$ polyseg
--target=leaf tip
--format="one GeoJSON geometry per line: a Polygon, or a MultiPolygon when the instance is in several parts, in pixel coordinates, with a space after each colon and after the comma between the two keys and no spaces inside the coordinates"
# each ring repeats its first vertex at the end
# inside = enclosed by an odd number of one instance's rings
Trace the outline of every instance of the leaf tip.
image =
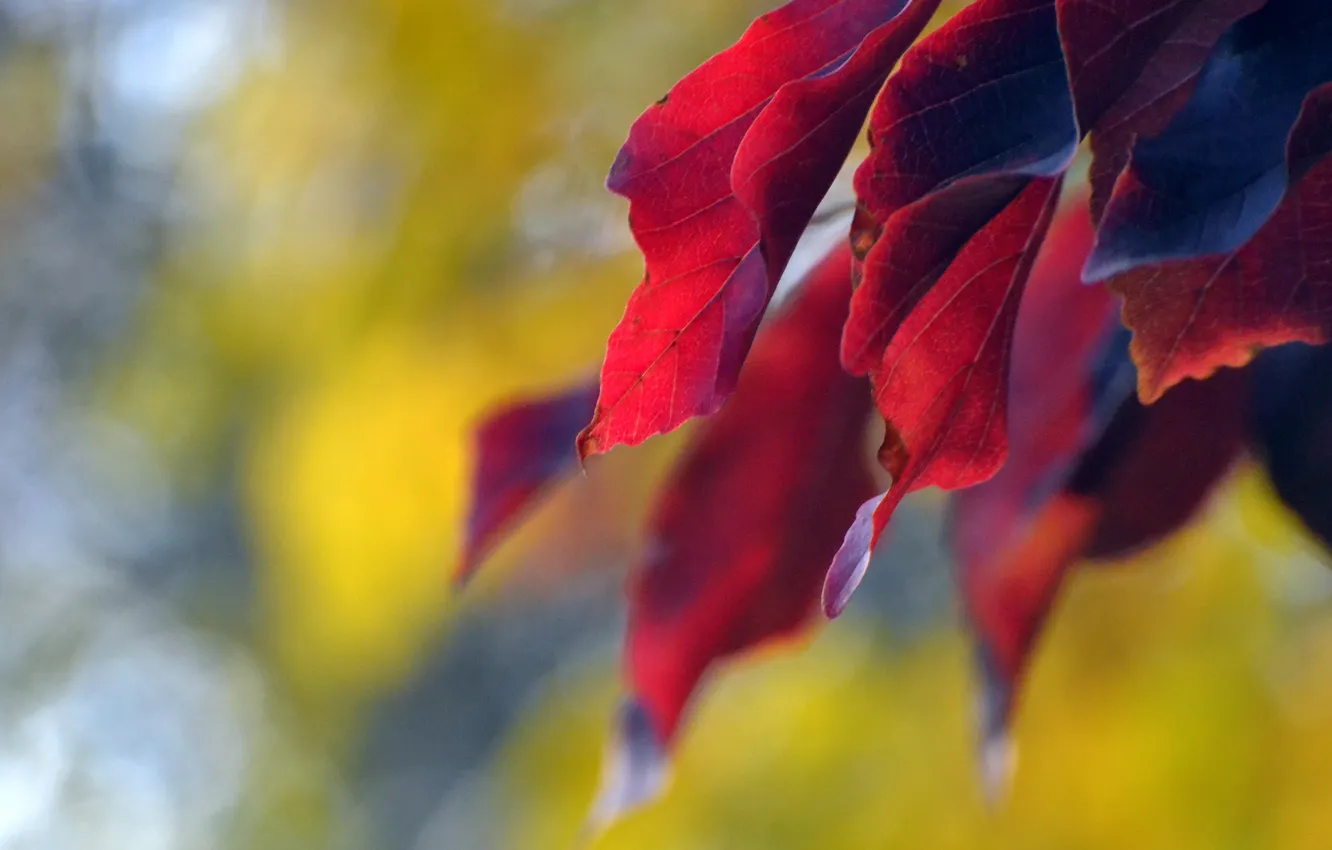
{"type": "Polygon", "coordinates": [[[1084,284],[1091,285],[1103,283],[1112,276],[1127,270],[1127,265],[1123,260],[1116,258],[1103,248],[1102,244],[1098,238],[1084,264],[1081,273],[1081,280],[1084,284]]]}
{"type": "Polygon", "coordinates": [[[1145,405],[1150,405],[1156,402],[1163,396],[1166,389],[1161,380],[1151,371],[1140,367],[1137,388],[1138,400],[1145,405]]]}
{"type": "Polygon", "coordinates": [[[479,568],[482,558],[481,554],[477,552],[469,545],[464,549],[459,562],[453,573],[450,581],[453,592],[457,594],[464,592],[479,568]]]}
{"type": "Polygon", "coordinates": [[[1159,363],[1152,356],[1145,343],[1135,330],[1129,348],[1130,358],[1137,372],[1137,381],[1136,390],[1139,401],[1144,405],[1151,405],[1158,401],[1174,383],[1163,371],[1159,363]]]}
{"type": "Polygon", "coordinates": [[[977,764],[982,793],[987,805],[996,806],[1007,796],[1016,764],[1016,748],[1013,741],[1010,728],[1013,691],[1012,681],[1000,668],[989,649],[982,643],[977,652],[980,691],[977,700],[979,741],[977,764]]]}
{"type": "Polygon", "coordinates": [[[993,736],[988,736],[982,741],[980,753],[980,770],[982,793],[987,806],[995,808],[1002,804],[1008,795],[1016,765],[1017,751],[1010,734],[1006,730],[993,736]]]}
{"type": "Polygon", "coordinates": [[[829,568],[822,591],[821,604],[826,617],[833,619],[841,615],[864,577],[870,561],[874,539],[874,514],[888,493],[883,493],[862,504],[829,568]]]}
{"type": "Polygon", "coordinates": [[[634,170],[634,159],[630,143],[626,142],[619,150],[608,171],[605,183],[607,190],[622,197],[627,197],[629,190],[628,186],[634,170]]]}
{"type": "Polygon", "coordinates": [[[576,451],[580,469],[585,473],[587,460],[592,456],[603,453],[605,450],[598,432],[600,421],[599,410],[597,417],[579,433],[576,439],[576,451]]]}
{"type": "Polygon", "coordinates": [[[669,782],[669,753],[645,706],[637,698],[629,698],[622,706],[607,750],[599,789],[583,827],[580,843],[588,843],[626,814],[658,798],[669,782]]]}

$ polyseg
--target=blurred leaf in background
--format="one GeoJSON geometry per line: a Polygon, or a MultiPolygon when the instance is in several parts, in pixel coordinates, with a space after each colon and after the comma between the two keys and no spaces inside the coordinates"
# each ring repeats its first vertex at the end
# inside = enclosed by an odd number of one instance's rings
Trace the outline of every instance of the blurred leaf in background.
{"type": "MultiPolygon", "coordinates": [[[[1086,568],[1076,576],[1044,641],[1017,724],[1020,767],[1008,798],[992,809],[981,795],[975,753],[971,656],[961,632],[946,622],[910,638],[862,617],[827,628],[811,648],[722,677],[685,734],[673,788],[661,804],[614,827],[598,847],[1068,848],[1317,847],[1327,834],[1332,790],[1321,756],[1327,736],[1312,719],[1329,712],[1327,600],[1332,581],[1311,555],[1293,557],[1288,542],[1302,538],[1291,518],[1276,514],[1259,478],[1247,470],[1201,524],[1132,563],[1086,568]],[[1275,552],[1246,531],[1255,526],[1284,544],[1275,552]]],[[[599,767],[593,758],[616,688],[601,675],[577,672],[530,709],[507,751],[504,787],[512,799],[503,847],[549,846],[572,840],[582,821],[599,767]]]]}
{"type": "MultiPolygon", "coordinates": [[[[320,721],[343,730],[365,698],[402,680],[438,635],[448,608],[446,574],[457,547],[471,426],[486,407],[522,391],[565,381],[591,367],[636,273],[613,201],[601,196],[599,173],[637,97],[624,79],[619,105],[593,63],[623,61],[616,35],[642,27],[629,9],[594,3],[497,5],[404,0],[400,2],[293,4],[276,24],[280,45],[254,62],[227,97],[197,123],[181,161],[180,185],[198,204],[162,259],[159,287],[104,381],[107,404],[153,437],[180,470],[186,487],[208,487],[239,464],[235,488],[258,567],[256,581],[274,659],[320,721]]],[[[698,31],[740,18],[698,5],[672,13],[674,29],[698,31]]],[[[667,78],[676,62],[651,72],[667,78]]]]}
{"type": "MultiPolygon", "coordinates": [[[[242,778],[218,782],[215,823],[164,832],[173,805],[118,831],[91,825],[84,839],[144,846],[359,846],[392,846],[388,832],[409,837],[463,773],[476,769],[498,729],[476,727],[427,710],[408,727],[419,740],[446,726],[480,748],[439,760],[416,813],[386,817],[373,790],[405,770],[368,725],[385,695],[431,693],[424,663],[451,645],[448,576],[457,547],[474,420],[495,402],[588,373],[639,271],[616,202],[601,191],[604,167],[643,101],[761,10],[758,3],[683,2],[668,11],[643,2],[267,2],[263,0],[6,0],[0,4],[0,104],[14,120],[0,139],[0,296],[5,303],[0,371],[0,565],[7,604],[31,607],[60,647],[96,640],[82,606],[98,586],[115,623],[148,604],[163,646],[194,639],[236,658],[257,691],[254,719],[271,716],[279,747],[247,713],[237,750],[242,778]],[[31,604],[45,593],[66,600],[49,611],[31,604]]],[[[515,674],[492,693],[465,676],[444,688],[449,706],[518,706],[541,674],[523,659],[551,652],[542,636],[517,628],[522,606],[493,609],[504,562],[523,565],[525,593],[554,594],[566,572],[602,571],[586,604],[606,613],[647,488],[643,464],[608,463],[598,480],[572,489],[499,556],[465,620],[492,634],[526,636],[493,651],[515,674]]],[[[6,821],[33,846],[52,846],[63,795],[6,821]]],[[[142,765],[171,724],[141,723],[121,758],[142,765]]],[[[4,680],[17,701],[16,728],[47,699],[16,672],[4,680]]],[[[128,668],[148,691],[172,668],[149,652],[128,668]]],[[[59,680],[65,668],[21,644],[14,658],[59,680]]],[[[229,671],[200,663],[201,688],[227,690],[229,671]]],[[[181,736],[207,735],[207,713],[183,710],[181,736]]],[[[162,790],[179,785],[175,761],[148,773],[162,790]]],[[[87,792],[114,810],[125,783],[87,792]]]]}

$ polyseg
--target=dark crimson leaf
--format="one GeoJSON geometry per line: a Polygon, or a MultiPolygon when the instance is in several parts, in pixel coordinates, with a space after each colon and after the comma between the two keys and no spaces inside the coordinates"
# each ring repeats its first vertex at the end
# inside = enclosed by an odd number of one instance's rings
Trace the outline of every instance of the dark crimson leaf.
{"type": "Polygon", "coordinates": [[[1059,0],[1059,12],[1080,124],[1091,136],[1093,159],[1090,171],[1093,216],[1098,222],[1118,176],[1128,162],[1130,150],[1136,138],[1157,136],[1192,93],[1195,80],[1219,38],[1236,21],[1264,5],[1261,0],[1059,0]]]}
{"type": "MultiPolygon", "coordinates": [[[[1117,325],[1117,300],[1103,287],[1080,286],[1079,273],[1091,246],[1093,230],[1083,197],[1057,217],[1033,268],[1015,327],[1009,390],[1009,456],[1002,469],[991,480],[959,492],[952,500],[950,541],[962,567],[962,585],[971,586],[979,577],[973,568],[986,565],[1002,543],[1016,538],[1031,513],[1067,476],[1069,467],[1104,423],[1098,420],[1098,383],[1114,384],[1122,372],[1131,370],[1125,355],[1122,370],[1114,359],[1102,366],[1111,332],[1117,325]]],[[[1111,400],[1114,407],[1122,400],[1122,392],[1111,400]]]]}
{"type": "Polygon", "coordinates": [[[1223,372],[1203,382],[1192,383],[1168,395],[1178,398],[1145,406],[1135,397],[1128,398],[1066,486],[1069,493],[1096,497],[1101,507],[1098,522],[1084,555],[1092,559],[1121,557],[1169,535],[1193,515],[1216,483],[1233,464],[1248,430],[1251,381],[1249,370],[1223,372]]]}
{"type": "Polygon", "coordinates": [[[1107,397],[1116,405],[1132,385],[1126,351],[1122,358],[1106,358],[1107,341],[1116,323],[1116,302],[1105,288],[1080,286],[1078,276],[1091,246],[1093,231],[1084,198],[1079,197],[1056,219],[1035,263],[1015,326],[1009,393],[1009,454],[1004,466],[992,479],[957,493],[952,500],[948,536],[957,561],[962,599],[974,622],[984,688],[982,769],[988,792],[996,792],[1007,777],[1011,749],[1007,740],[1008,691],[991,683],[1006,684],[989,644],[1005,639],[1006,634],[990,635],[976,612],[1000,592],[1015,597],[1023,609],[1009,613],[1010,622],[1036,622],[1056,587],[1040,569],[1075,557],[1094,519],[1092,511],[1077,501],[1050,497],[1060,489],[1080,453],[1099,430],[1107,397]],[[1024,573],[1012,577],[999,569],[1016,563],[1030,566],[1024,573]]]}
{"type": "Polygon", "coordinates": [[[1023,191],[1029,179],[1061,175],[1077,149],[1078,137],[1056,23],[1054,0],[979,0],[906,53],[899,71],[890,78],[870,118],[871,153],[854,178],[859,205],[852,239],[862,265],[843,341],[843,363],[855,374],[867,374],[879,368],[885,349],[910,311],[969,241],[1023,191]]]}
{"type": "Polygon", "coordinates": [[[1254,362],[1255,377],[1254,424],[1255,448],[1278,494],[1328,550],[1332,550],[1332,348],[1289,344],[1263,353],[1254,362]]]}
{"type": "Polygon", "coordinates": [[[962,588],[974,637],[980,688],[981,777],[991,798],[1000,795],[1009,777],[1014,749],[1009,726],[1030,653],[1068,567],[1080,559],[1097,520],[1097,507],[1093,500],[1058,491],[1024,520],[1021,536],[1011,541],[1000,554],[991,556],[984,564],[964,565],[963,570],[971,582],[962,588]]]}
{"type": "Polygon", "coordinates": [[[1015,327],[1010,388],[1009,460],[998,475],[953,497],[948,535],[958,563],[960,592],[974,629],[983,681],[984,767],[989,783],[998,783],[1005,775],[1008,725],[1015,690],[1066,571],[1079,559],[1117,557],[1160,539],[1185,522],[1236,456],[1246,424],[1247,374],[1236,372],[1178,390],[1149,409],[1133,398],[1127,333],[1115,323],[1115,301],[1104,288],[1078,286],[1078,278],[1093,238],[1086,205],[1078,199],[1056,221],[1036,263],[1015,327]]]}
{"type": "Polygon", "coordinates": [[[1102,120],[1114,112],[1116,124],[1192,82],[1215,42],[1234,21],[1260,7],[1264,0],[1057,0],[1059,23],[1079,125],[1085,134],[1101,127],[1102,120]]]}
{"type": "MultiPolygon", "coordinates": [[[[1125,297],[1124,322],[1134,331],[1133,356],[1139,368],[1139,395],[1149,403],[1183,378],[1207,376],[1221,366],[1243,366],[1259,348],[1291,341],[1320,342],[1327,340],[1332,322],[1332,157],[1325,157],[1302,177],[1257,235],[1239,250],[1188,261],[1175,261],[1138,269],[1111,279],[1110,286],[1125,297]]],[[[1292,167],[1301,166],[1332,146],[1332,86],[1324,86],[1311,95],[1290,141],[1292,167]]]]}
{"type": "Polygon", "coordinates": [[[1133,148],[1129,167],[1119,176],[1100,223],[1096,244],[1084,272],[1091,282],[1154,263],[1232,252],[1240,248],[1271,218],[1297,176],[1299,163],[1287,163],[1287,144],[1309,91],[1332,79],[1332,5],[1323,0],[1270,0],[1261,10],[1237,22],[1218,43],[1199,76],[1189,100],[1158,137],[1140,139],[1133,148]]]}
{"type": "Polygon", "coordinates": [[[1332,151],[1332,82],[1314,89],[1306,98],[1288,143],[1287,152],[1287,166],[1292,178],[1303,176],[1326,155],[1332,151]]]}
{"type": "Polygon", "coordinates": [[[607,186],[630,200],[630,225],[646,260],[646,274],[610,339],[602,375],[602,393],[592,422],[579,437],[579,454],[586,456],[673,429],[694,415],[714,413],[733,389],[765,307],[797,241],[840,168],[886,75],[933,14],[939,0],[795,0],[756,21],[738,43],[694,70],[636,122],[611,171],[607,186]]]}
{"type": "MultiPolygon", "coordinates": [[[[874,545],[897,505],[908,492],[932,485],[952,489],[974,485],[997,473],[1007,452],[1006,419],[1009,362],[1013,330],[1024,286],[1058,199],[1060,179],[1033,179],[1025,190],[971,240],[899,328],[872,378],[876,404],[888,424],[879,459],[892,476],[892,486],[874,511],[870,547],[874,545]]],[[[823,596],[825,613],[832,618],[841,612],[864,572],[865,553],[853,550],[863,535],[850,535],[828,573],[823,596]]]]}
{"type": "Polygon", "coordinates": [[[475,439],[476,466],[473,475],[472,502],[468,518],[462,558],[455,573],[455,583],[462,584],[473,575],[488,552],[524,511],[534,505],[553,483],[577,468],[578,460],[574,445],[574,439],[591,414],[599,387],[593,382],[551,397],[521,402],[493,413],[478,427],[475,439]]]}
{"type": "MultiPolygon", "coordinates": [[[[846,313],[851,258],[842,248],[819,268],[792,305],[764,326],[730,402],[698,432],[665,487],[651,519],[646,561],[631,581],[626,663],[632,696],[620,747],[643,753],[664,753],[675,735],[682,713],[705,672],[718,661],[806,626],[816,607],[822,576],[858,506],[874,490],[865,440],[870,411],[869,387],[841,370],[836,345],[846,313]]],[[[651,764],[630,764],[610,781],[611,810],[637,802],[625,787],[644,787],[641,777],[651,764]]]]}
{"type": "Polygon", "coordinates": [[[984,679],[984,728],[990,748],[1002,749],[1015,694],[1037,638],[1067,570],[1078,560],[1121,557],[1159,540],[1185,524],[1238,456],[1248,424],[1249,378],[1247,371],[1224,372],[1205,382],[1185,384],[1148,407],[1129,392],[1104,429],[1096,435],[1051,494],[1027,506],[1008,534],[994,538],[988,551],[977,547],[974,532],[964,534],[968,511],[987,498],[1008,499],[1012,494],[986,491],[988,483],[960,496],[973,502],[971,507],[961,502],[954,518],[959,539],[969,543],[961,552],[962,590],[977,637],[984,679]]]}

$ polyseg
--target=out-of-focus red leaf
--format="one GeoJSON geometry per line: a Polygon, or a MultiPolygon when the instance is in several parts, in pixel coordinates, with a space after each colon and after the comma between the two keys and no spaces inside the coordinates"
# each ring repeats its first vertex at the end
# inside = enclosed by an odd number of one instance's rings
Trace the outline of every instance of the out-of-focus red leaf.
{"type": "Polygon", "coordinates": [[[1178,389],[1150,408],[1132,397],[1132,367],[1127,355],[1127,334],[1115,324],[1115,300],[1105,288],[1079,286],[1079,275],[1093,238],[1086,204],[1079,198],[1054,223],[1033,271],[1015,328],[1009,401],[1011,411],[1009,457],[1003,469],[989,480],[955,495],[950,512],[949,540],[957,560],[960,590],[975,633],[983,681],[984,766],[989,783],[1002,779],[1008,726],[1015,690],[1065,573],[1078,559],[1117,557],[1163,537],[1187,521],[1238,453],[1247,423],[1248,373],[1236,372],[1178,389]]]}
{"type": "Polygon", "coordinates": [[[1325,550],[1332,552],[1332,346],[1288,345],[1265,352],[1254,361],[1254,432],[1255,452],[1261,460],[1278,495],[1322,543],[1325,550]]]}
{"type": "Polygon", "coordinates": [[[1060,21],[1080,125],[1090,135],[1093,159],[1090,171],[1092,216],[1099,221],[1115,181],[1127,162],[1134,139],[1159,135],[1193,91],[1193,85],[1218,40],[1234,22],[1260,8],[1264,0],[1059,0],[1060,21]]]}
{"type": "Polygon", "coordinates": [[[717,662],[765,642],[796,633],[814,612],[824,571],[858,505],[873,489],[865,437],[871,408],[868,384],[841,370],[836,345],[846,313],[850,282],[850,255],[843,246],[817,267],[797,296],[761,331],[732,400],[694,436],[663,490],[652,517],[645,563],[630,581],[626,665],[631,694],[621,714],[590,827],[599,827],[657,795],[664,781],[668,755],[682,715],[706,672],[717,662]]]}
{"type": "Polygon", "coordinates": [[[842,346],[843,364],[858,375],[879,369],[885,349],[909,313],[968,242],[1016,198],[1031,179],[1059,176],[1070,162],[1079,141],[1057,27],[1054,0],[978,0],[907,52],[872,112],[870,123],[871,154],[856,173],[855,184],[859,206],[851,240],[862,263],[842,346]]]}
{"type": "Polygon", "coordinates": [[[476,465],[472,485],[472,501],[467,523],[462,557],[455,573],[454,582],[461,585],[471,577],[489,551],[524,511],[534,505],[553,483],[578,467],[574,439],[591,414],[599,388],[592,382],[551,397],[523,401],[495,412],[479,425],[475,438],[476,465]]]}
{"type": "MultiPolygon", "coordinates": [[[[892,476],[892,486],[874,511],[871,549],[897,506],[908,492],[932,485],[950,489],[974,485],[996,474],[1007,452],[1006,421],[1009,363],[1013,330],[1023,290],[1058,199],[1061,179],[1033,179],[1023,192],[971,240],[899,328],[884,355],[881,368],[872,374],[876,405],[888,424],[879,459],[892,476]]],[[[825,613],[832,618],[840,614],[863,573],[863,554],[842,550],[829,570],[823,594],[825,613]]]]}
{"type": "Polygon", "coordinates": [[[1080,462],[1066,488],[1072,494],[1096,497],[1101,506],[1098,524],[1084,554],[1092,559],[1121,557],[1164,538],[1188,520],[1235,459],[1248,432],[1252,377],[1247,369],[1219,374],[1206,381],[1178,388],[1173,401],[1144,406],[1135,398],[1128,398],[1095,445],[1080,462]],[[1119,420],[1130,419],[1121,437],[1119,420]]]}
{"type": "Polygon", "coordinates": [[[841,370],[836,345],[846,314],[850,283],[850,254],[843,245],[817,266],[792,300],[761,331],[733,397],[717,415],[699,428],[664,486],[652,516],[644,564],[631,578],[625,662],[631,694],[621,712],[588,829],[598,829],[658,794],[665,780],[669,755],[683,713],[706,674],[717,662],[763,643],[799,632],[814,612],[823,573],[859,503],[874,490],[865,437],[871,411],[869,385],[841,370]]]}
{"type": "Polygon", "coordinates": [[[1084,196],[1077,196],[1055,220],[1033,268],[1015,327],[1009,391],[1009,456],[1003,468],[989,481],[961,491],[952,500],[950,543],[963,569],[963,585],[969,581],[969,567],[987,563],[1001,543],[1014,537],[1034,507],[1066,478],[1070,466],[1103,424],[1097,421],[1097,382],[1116,378],[1099,374],[1116,365],[1102,362],[1118,317],[1116,300],[1106,288],[1080,285],[1079,273],[1091,246],[1093,231],[1084,196]]]}
{"type": "MultiPolygon", "coordinates": [[[[984,678],[983,723],[989,747],[1005,738],[1016,692],[1037,638],[1068,569],[1079,560],[1120,557],[1160,540],[1186,523],[1237,457],[1247,430],[1250,383],[1247,370],[1220,374],[1207,381],[1181,386],[1150,407],[1129,393],[1102,430],[1085,429],[1083,434],[1094,434],[1074,462],[1052,470],[1060,477],[1026,494],[1007,529],[988,528],[988,548],[982,547],[976,530],[967,527],[974,516],[984,525],[1018,494],[998,488],[999,478],[959,495],[953,518],[953,535],[960,562],[962,595],[976,634],[984,678]]],[[[1026,466],[1015,453],[1012,464],[1026,466]]]]}
{"type": "Polygon", "coordinates": [[[1332,5],[1322,0],[1272,0],[1262,9],[1236,23],[1217,44],[1197,80],[1189,100],[1158,136],[1136,141],[1129,165],[1119,176],[1100,222],[1095,246],[1084,271],[1085,279],[1095,281],[1166,260],[1184,260],[1236,251],[1269,220],[1306,163],[1288,162],[1288,145],[1308,93],[1332,78],[1332,5]]]}
{"type": "Polygon", "coordinates": [[[1081,286],[1078,278],[1092,241],[1092,227],[1084,197],[1079,196],[1057,217],[1035,263],[1015,327],[1009,393],[1009,455],[1002,469],[990,480],[956,493],[951,504],[948,535],[957,563],[963,602],[977,628],[977,646],[983,685],[982,776],[990,793],[997,792],[1008,775],[1011,749],[1007,741],[1008,690],[989,683],[1007,683],[989,645],[1007,636],[988,634],[974,612],[1001,588],[1020,609],[1009,611],[1008,622],[1035,622],[1042,614],[1055,585],[1040,570],[1074,559],[1088,537],[1095,513],[1080,500],[1058,497],[1039,513],[1037,508],[1061,487],[1077,457],[1100,428],[1097,412],[1105,404],[1098,394],[1114,395],[1115,362],[1105,363],[1105,351],[1116,319],[1115,300],[1105,288],[1081,286]],[[1029,565],[1008,588],[994,581],[999,566],[1029,565]]]}
{"type": "Polygon", "coordinates": [[[682,711],[706,670],[716,661],[802,627],[814,611],[823,574],[858,506],[873,490],[864,436],[870,412],[869,386],[841,370],[836,345],[846,313],[850,266],[848,253],[843,248],[826,260],[792,305],[761,332],[732,401],[698,434],[668,482],[652,517],[647,560],[631,583],[627,662],[632,691],[662,742],[672,739],[682,711]]]}
{"type": "Polygon", "coordinates": [[[586,456],[673,429],[694,415],[714,413],[733,389],[765,307],[797,241],[840,168],[885,77],[937,8],[938,0],[795,0],[756,21],[738,43],[694,70],[636,122],[611,171],[607,186],[630,200],[630,225],[647,262],[644,280],[629,301],[625,316],[610,338],[602,376],[602,393],[592,422],[579,437],[579,454],[586,456]]]}
{"type": "Polygon", "coordinates": [[[1098,507],[1093,499],[1058,491],[1021,524],[1022,535],[1007,542],[982,564],[962,563],[962,592],[973,634],[980,678],[980,763],[985,790],[993,798],[1002,794],[1012,766],[1011,716],[1031,649],[1068,567],[1080,558],[1098,520],[1098,507]]]}
{"type": "MultiPolygon", "coordinates": [[[[1134,332],[1132,353],[1139,368],[1139,395],[1149,403],[1182,379],[1206,377],[1220,367],[1245,365],[1260,348],[1291,341],[1325,342],[1332,327],[1332,157],[1324,157],[1301,178],[1257,235],[1237,251],[1186,261],[1174,261],[1138,269],[1111,279],[1109,286],[1125,297],[1124,321],[1134,332]]],[[[1290,143],[1292,165],[1309,161],[1332,146],[1332,86],[1324,86],[1311,96],[1290,143]]]]}

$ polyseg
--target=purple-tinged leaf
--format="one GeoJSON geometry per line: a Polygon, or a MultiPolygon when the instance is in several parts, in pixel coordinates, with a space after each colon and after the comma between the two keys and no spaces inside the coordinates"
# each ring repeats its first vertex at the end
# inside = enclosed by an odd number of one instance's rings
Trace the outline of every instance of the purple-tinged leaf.
{"type": "MultiPolygon", "coordinates": [[[[1132,354],[1139,371],[1139,394],[1149,403],[1182,379],[1206,377],[1222,366],[1244,366],[1261,348],[1293,341],[1317,343],[1327,340],[1332,329],[1332,156],[1323,156],[1295,185],[1260,232],[1238,250],[1187,261],[1171,261],[1125,273],[1110,280],[1110,287],[1125,297],[1123,322],[1134,331],[1132,354]]],[[[1306,169],[1310,161],[1332,149],[1332,87],[1330,83],[1310,94],[1290,141],[1288,159],[1291,169],[1306,169]]]]}
{"type": "Polygon", "coordinates": [[[1060,0],[1061,33],[1064,38],[1081,126],[1090,136],[1093,159],[1090,170],[1092,216],[1099,221],[1117,178],[1126,165],[1135,139],[1157,136],[1192,93],[1194,83],[1218,40],[1236,21],[1260,8],[1265,0],[1060,0]]]}
{"type": "MultiPolygon", "coordinates": [[[[1125,118],[1151,106],[1189,83],[1200,69],[1214,43],[1233,22],[1259,8],[1264,0],[1057,0],[1059,23],[1079,125],[1084,134],[1105,129],[1105,123],[1122,126],[1125,118]]],[[[1143,133],[1141,126],[1134,122],[1134,133],[1143,133]]]]}
{"type": "Polygon", "coordinates": [[[1287,161],[1288,143],[1308,93],[1332,79],[1332,5],[1323,0],[1272,0],[1262,9],[1236,23],[1218,43],[1199,76],[1189,100],[1159,136],[1139,140],[1133,148],[1129,167],[1120,175],[1100,223],[1095,247],[1084,272],[1084,279],[1097,282],[1126,271],[1169,260],[1185,260],[1239,250],[1273,215],[1298,175],[1299,164],[1287,161]]]}
{"type": "Polygon", "coordinates": [[[550,397],[520,402],[491,414],[477,429],[475,439],[476,461],[462,557],[454,576],[455,583],[462,585],[476,572],[484,558],[514,522],[560,479],[578,468],[574,439],[591,414],[599,390],[595,381],[550,397]]]}

